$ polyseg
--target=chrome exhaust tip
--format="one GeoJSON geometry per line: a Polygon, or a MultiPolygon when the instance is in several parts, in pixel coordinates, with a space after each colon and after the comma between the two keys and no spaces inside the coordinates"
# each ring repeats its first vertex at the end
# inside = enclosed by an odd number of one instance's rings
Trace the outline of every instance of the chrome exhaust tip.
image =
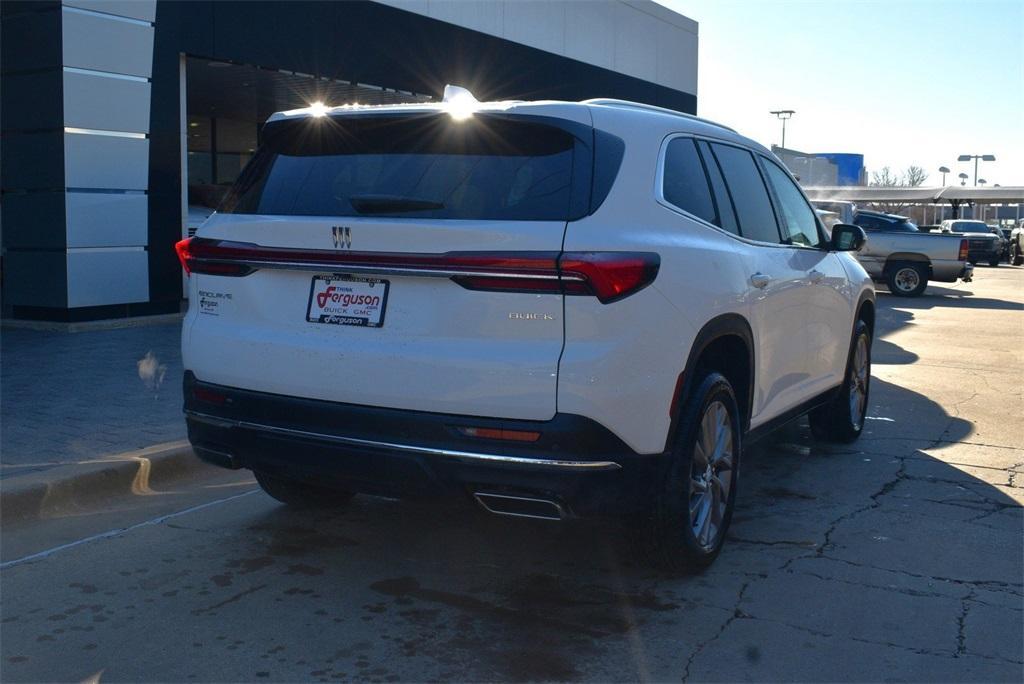
{"type": "Polygon", "coordinates": [[[483,508],[493,514],[517,517],[547,520],[561,520],[567,517],[565,510],[555,501],[539,498],[481,492],[475,492],[474,497],[483,508]]]}

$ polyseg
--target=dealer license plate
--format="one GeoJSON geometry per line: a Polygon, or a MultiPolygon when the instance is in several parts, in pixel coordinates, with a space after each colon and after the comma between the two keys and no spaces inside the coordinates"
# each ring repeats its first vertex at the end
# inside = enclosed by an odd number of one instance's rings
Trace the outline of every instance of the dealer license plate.
{"type": "Polygon", "coordinates": [[[307,311],[307,322],[368,327],[379,327],[383,325],[389,287],[389,281],[380,279],[353,277],[333,274],[313,276],[307,311]]]}

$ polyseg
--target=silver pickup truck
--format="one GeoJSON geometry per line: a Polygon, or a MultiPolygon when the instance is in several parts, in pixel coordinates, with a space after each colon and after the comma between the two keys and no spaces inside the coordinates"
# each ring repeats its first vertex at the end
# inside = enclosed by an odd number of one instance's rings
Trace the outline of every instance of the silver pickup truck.
{"type": "Polygon", "coordinates": [[[863,227],[868,238],[856,257],[875,281],[885,283],[893,295],[915,297],[923,293],[929,281],[954,282],[960,279],[969,283],[973,276],[973,266],[968,259],[969,240],[960,236],[918,231],[916,225],[904,217],[878,212],[859,210],[851,202],[821,201],[815,203],[827,227],[830,222],[852,223],[863,227]]]}

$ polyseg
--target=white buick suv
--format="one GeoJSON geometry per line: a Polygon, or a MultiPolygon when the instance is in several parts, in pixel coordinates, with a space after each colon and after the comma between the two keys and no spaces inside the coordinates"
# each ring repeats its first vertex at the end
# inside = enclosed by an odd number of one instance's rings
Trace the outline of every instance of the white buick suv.
{"type": "Polygon", "coordinates": [[[478,103],[463,91],[441,103],[392,106],[313,108],[273,114],[262,131],[262,145],[216,214],[176,249],[189,278],[189,311],[183,324],[184,398],[189,437],[198,457],[229,468],[249,467],[268,494],[291,505],[344,505],[354,494],[470,496],[493,513],[540,518],[610,515],[623,517],[661,565],[676,569],[704,567],[718,556],[732,515],[745,447],[775,428],[808,412],[816,437],[849,442],[860,435],[867,407],[875,300],[871,280],[852,255],[865,239],[860,227],[838,224],[827,237],[811,205],[790,174],[768,150],[722,125],[660,108],[614,100],[478,103]]]}

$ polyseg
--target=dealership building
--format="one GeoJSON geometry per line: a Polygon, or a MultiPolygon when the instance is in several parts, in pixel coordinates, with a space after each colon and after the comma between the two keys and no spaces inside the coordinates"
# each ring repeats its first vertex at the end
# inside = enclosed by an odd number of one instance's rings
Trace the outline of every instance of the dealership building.
{"type": "Polygon", "coordinates": [[[182,305],[182,274],[172,246],[213,210],[259,144],[262,124],[272,112],[323,102],[329,105],[428,101],[439,99],[447,82],[468,87],[480,100],[623,98],[695,113],[697,85],[697,23],[649,0],[389,0],[377,2],[239,2],[148,0],[79,0],[20,2],[2,2],[2,74],[0,114],[2,129],[2,317],[67,322],[180,312],[182,305]]]}

